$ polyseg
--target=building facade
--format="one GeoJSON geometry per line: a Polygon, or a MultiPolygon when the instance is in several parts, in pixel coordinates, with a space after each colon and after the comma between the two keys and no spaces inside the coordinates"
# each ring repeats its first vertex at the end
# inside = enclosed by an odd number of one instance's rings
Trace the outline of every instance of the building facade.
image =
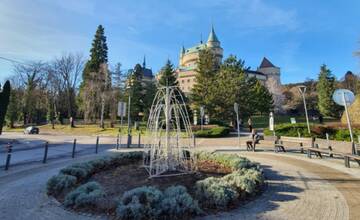
{"type": "MultiPolygon", "coordinates": [[[[181,90],[186,94],[190,94],[193,87],[196,82],[196,76],[197,60],[198,60],[200,51],[206,49],[210,49],[214,53],[216,58],[216,62],[220,65],[222,61],[223,55],[223,49],[219,40],[215,33],[214,27],[212,27],[207,41],[206,43],[202,42],[192,47],[186,49],[182,47],[180,52],[178,68],[176,70],[178,83],[181,90]]],[[[272,94],[274,99],[275,111],[279,112],[281,109],[282,103],[284,99],[282,93],[282,87],[280,79],[280,68],[274,65],[265,57],[264,57],[259,67],[255,70],[247,70],[246,73],[248,77],[256,77],[261,83],[267,87],[272,94]]]]}

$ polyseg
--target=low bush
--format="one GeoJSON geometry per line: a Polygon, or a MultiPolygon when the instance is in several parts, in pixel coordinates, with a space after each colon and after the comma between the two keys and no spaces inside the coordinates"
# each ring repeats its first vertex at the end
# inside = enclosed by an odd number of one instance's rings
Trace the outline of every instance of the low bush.
{"type": "Polygon", "coordinates": [[[230,128],[226,127],[216,126],[218,127],[213,127],[213,128],[196,131],[195,134],[196,137],[205,137],[210,138],[223,137],[227,136],[230,132],[230,128]]]}
{"type": "Polygon", "coordinates": [[[260,168],[258,164],[252,162],[246,158],[245,157],[241,157],[237,155],[233,154],[214,154],[202,151],[196,153],[198,160],[207,160],[215,162],[227,167],[229,167],[233,170],[238,170],[246,168],[246,169],[250,168],[254,168],[260,170],[260,168]]]}
{"type": "Polygon", "coordinates": [[[64,202],[64,206],[70,207],[79,208],[87,206],[95,206],[99,200],[105,196],[105,193],[101,186],[96,182],[89,182],[85,184],[80,186],[73,191],[66,195],[64,202]]]}
{"type": "Polygon", "coordinates": [[[120,198],[118,206],[116,210],[116,215],[118,219],[156,219],[160,218],[163,219],[184,219],[185,216],[192,216],[202,212],[197,203],[187,192],[186,188],[182,186],[171,186],[163,192],[154,187],[141,187],[125,192],[121,198],[120,198]]]}
{"type": "Polygon", "coordinates": [[[170,219],[179,218],[186,216],[198,215],[198,214],[202,213],[202,211],[199,206],[197,201],[192,198],[188,193],[185,187],[180,185],[178,186],[172,186],[167,188],[164,192],[164,197],[162,201],[161,202],[161,214],[162,216],[166,216],[170,219]]]}
{"type": "Polygon", "coordinates": [[[124,193],[119,202],[116,212],[119,219],[151,219],[156,218],[160,215],[161,211],[158,206],[161,201],[163,197],[162,192],[154,187],[148,187],[144,186],[146,187],[141,187],[133,189],[124,193]]]}
{"type": "Polygon", "coordinates": [[[249,194],[252,194],[256,192],[256,190],[257,186],[262,185],[264,180],[262,173],[256,170],[252,169],[242,169],[244,170],[236,171],[223,177],[224,182],[225,181],[235,189],[239,192],[243,191],[249,194]]]}
{"type": "Polygon", "coordinates": [[[214,207],[218,208],[223,209],[227,207],[237,199],[239,195],[238,195],[237,191],[232,188],[228,183],[221,178],[210,177],[203,180],[196,182],[195,188],[196,198],[200,201],[207,207],[214,207]]]}
{"type": "Polygon", "coordinates": [[[77,179],[76,177],[69,175],[59,174],[50,178],[47,183],[47,194],[52,195],[58,195],[64,192],[65,191],[70,189],[76,185],[77,179]]]}

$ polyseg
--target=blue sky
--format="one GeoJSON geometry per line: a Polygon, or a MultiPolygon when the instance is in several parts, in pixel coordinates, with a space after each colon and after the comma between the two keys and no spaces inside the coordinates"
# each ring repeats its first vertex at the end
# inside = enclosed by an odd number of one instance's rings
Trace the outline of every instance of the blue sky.
{"type": "MultiPolygon", "coordinates": [[[[21,61],[34,60],[47,61],[66,52],[81,52],[87,57],[97,25],[103,24],[108,41],[110,65],[119,62],[127,69],[142,61],[144,54],[147,58],[147,65],[157,72],[169,57],[176,65],[178,61],[178,54],[182,45],[189,47],[199,42],[201,34],[206,40],[212,23],[224,49],[225,57],[232,53],[245,60],[246,64],[254,69],[260,64],[261,59],[265,56],[276,65],[280,67],[282,72],[281,79],[283,83],[303,81],[307,78],[316,78],[321,64],[325,63],[339,79],[347,70],[360,73],[360,57],[354,57],[353,52],[360,48],[360,1],[356,0],[339,1],[335,0],[307,0],[299,1],[279,0],[275,1],[265,0],[254,0],[250,1],[240,0],[186,0],[176,1],[156,0],[124,0],[120,1],[112,0],[103,1],[91,0],[0,0],[0,56],[21,61]]],[[[0,60],[0,81],[12,74],[12,67],[11,63],[0,60]]]]}

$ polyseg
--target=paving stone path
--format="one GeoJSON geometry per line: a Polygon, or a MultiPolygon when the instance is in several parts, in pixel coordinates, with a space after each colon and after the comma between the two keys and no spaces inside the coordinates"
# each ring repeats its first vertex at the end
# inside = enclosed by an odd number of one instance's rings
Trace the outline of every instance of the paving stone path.
{"type": "MultiPolygon", "coordinates": [[[[251,153],[245,152],[238,153],[262,164],[265,172],[268,184],[263,194],[245,204],[239,208],[230,212],[204,217],[198,219],[310,219],[324,219],[328,220],[337,219],[360,219],[360,179],[340,170],[330,167],[340,165],[333,163],[324,163],[320,161],[307,159],[304,155],[297,154],[291,157],[281,154],[262,152],[251,153]]],[[[64,210],[55,200],[48,197],[45,192],[45,185],[48,178],[57,173],[59,169],[73,161],[68,159],[51,163],[44,166],[38,166],[22,170],[16,170],[4,175],[0,175],[0,219],[24,219],[28,220],[37,219],[49,219],[53,220],[62,219],[106,219],[102,217],[86,216],[64,210]]],[[[352,168],[355,172],[358,172],[359,168],[352,168]]]]}

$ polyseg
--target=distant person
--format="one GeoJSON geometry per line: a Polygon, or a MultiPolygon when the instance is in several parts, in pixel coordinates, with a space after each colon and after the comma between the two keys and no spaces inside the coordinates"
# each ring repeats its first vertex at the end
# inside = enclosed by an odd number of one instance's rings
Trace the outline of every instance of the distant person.
{"type": "Polygon", "coordinates": [[[323,117],[320,113],[318,120],[319,118],[319,123],[322,124],[323,124],[323,117]]]}
{"type": "Polygon", "coordinates": [[[252,125],[252,121],[251,117],[249,117],[248,122],[249,131],[252,132],[252,127],[253,129],[252,125]]]}
{"type": "Polygon", "coordinates": [[[249,151],[255,151],[256,145],[257,144],[259,143],[260,139],[260,137],[255,129],[252,129],[251,136],[250,134],[251,139],[246,141],[247,149],[249,151]]]}

